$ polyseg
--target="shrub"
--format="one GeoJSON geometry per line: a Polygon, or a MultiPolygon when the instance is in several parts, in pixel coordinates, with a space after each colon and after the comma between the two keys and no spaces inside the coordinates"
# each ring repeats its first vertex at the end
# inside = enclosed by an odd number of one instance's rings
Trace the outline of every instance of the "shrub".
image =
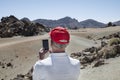
{"type": "Polygon", "coordinates": [[[106,47],[105,47],[99,51],[97,56],[99,57],[97,58],[105,58],[103,59],[113,58],[118,54],[117,51],[117,50],[116,46],[108,46],[106,47]]]}
{"type": "Polygon", "coordinates": [[[111,46],[114,45],[120,44],[120,39],[118,38],[112,38],[109,42],[108,44],[111,46]]]}

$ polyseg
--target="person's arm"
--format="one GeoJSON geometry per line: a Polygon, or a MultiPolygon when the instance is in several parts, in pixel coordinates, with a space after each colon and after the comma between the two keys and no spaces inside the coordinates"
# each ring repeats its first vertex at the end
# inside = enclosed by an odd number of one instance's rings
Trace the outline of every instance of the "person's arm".
{"type": "MultiPolygon", "coordinates": [[[[40,65],[41,64],[38,64],[36,63],[33,68],[33,72],[32,76],[33,80],[40,80],[40,77],[43,77],[39,75],[41,74],[40,73],[42,69],[40,65]]],[[[42,47],[39,51],[39,59],[42,60],[44,59],[45,55],[48,51],[49,50],[44,50],[42,47]]]]}

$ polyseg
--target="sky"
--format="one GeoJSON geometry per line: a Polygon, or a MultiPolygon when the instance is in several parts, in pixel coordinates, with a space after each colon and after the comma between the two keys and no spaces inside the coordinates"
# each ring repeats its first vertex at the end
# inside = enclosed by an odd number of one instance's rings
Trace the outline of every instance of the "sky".
{"type": "Polygon", "coordinates": [[[112,22],[120,20],[120,0],[0,0],[0,18],[8,16],[13,15],[19,19],[26,17],[30,19],[30,20],[41,19],[50,19],[55,20],[68,16],[72,18],[74,18],[78,20],[78,21],[82,21],[88,19],[93,19],[98,21],[101,22],[105,23],[112,22]]]}

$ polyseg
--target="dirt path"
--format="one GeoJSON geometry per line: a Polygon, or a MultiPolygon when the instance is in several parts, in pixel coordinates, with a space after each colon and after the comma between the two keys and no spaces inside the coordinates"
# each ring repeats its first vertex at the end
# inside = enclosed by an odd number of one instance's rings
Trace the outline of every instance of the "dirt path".
{"type": "MultiPolygon", "coordinates": [[[[86,39],[82,37],[78,37],[73,35],[71,35],[71,38],[69,46],[67,48],[67,52],[70,53],[79,51],[85,48],[93,46],[97,46],[99,44],[94,44],[96,43],[92,40],[86,39]],[[75,46],[77,47],[74,47],[75,46]]],[[[13,45],[26,42],[33,41],[41,39],[48,38],[49,37],[48,34],[44,34],[46,35],[32,37],[25,38],[19,39],[15,39],[11,40],[10,38],[10,41],[3,41],[1,40],[2,43],[0,43],[0,48],[13,45]]]]}
{"type": "Polygon", "coordinates": [[[8,39],[4,41],[4,38],[3,41],[1,38],[0,41],[0,48],[3,47],[12,45],[21,43],[25,42],[38,40],[41,39],[48,38],[48,34],[46,34],[44,35],[31,37],[27,37],[17,38],[6,38],[8,39]]]}
{"type": "Polygon", "coordinates": [[[96,46],[100,45],[100,40],[99,42],[98,40],[96,45],[95,42],[92,40],[87,39],[82,37],[74,36],[76,35],[71,35],[71,40],[69,46],[67,48],[67,52],[69,53],[78,52],[86,48],[88,48],[92,46],[96,46]]]}

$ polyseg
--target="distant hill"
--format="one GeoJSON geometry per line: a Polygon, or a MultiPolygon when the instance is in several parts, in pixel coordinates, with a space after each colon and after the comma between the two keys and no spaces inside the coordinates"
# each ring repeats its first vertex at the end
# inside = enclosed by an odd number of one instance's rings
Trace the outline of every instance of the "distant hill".
{"type": "Polygon", "coordinates": [[[65,17],[57,20],[53,20],[41,19],[37,19],[32,22],[34,22],[42,24],[46,26],[51,27],[61,26],[71,28],[79,27],[77,28],[86,27],[92,27],[96,28],[101,27],[105,27],[105,24],[94,20],[90,19],[84,21],[78,22],[79,21],[74,18],[69,17],[65,17]]]}
{"type": "Polygon", "coordinates": [[[90,27],[94,28],[105,27],[105,24],[94,20],[92,19],[87,19],[87,20],[79,22],[79,25],[82,27],[86,27],[89,28],[87,27],[92,28],[90,27]]]}
{"type": "Polygon", "coordinates": [[[79,27],[79,22],[75,19],[73,19],[69,17],[65,17],[57,20],[53,20],[41,19],[34,20],[33,22],[40,23],[46,26],[51,27],[61,26],[66,27],[75,27],[75,26],[79,27]]]}
{"type": "Polygon", "coordinates": [[[115,25],[120,26],[120,21],[115,21],[117,22],[113,22],[115,25]]]}

